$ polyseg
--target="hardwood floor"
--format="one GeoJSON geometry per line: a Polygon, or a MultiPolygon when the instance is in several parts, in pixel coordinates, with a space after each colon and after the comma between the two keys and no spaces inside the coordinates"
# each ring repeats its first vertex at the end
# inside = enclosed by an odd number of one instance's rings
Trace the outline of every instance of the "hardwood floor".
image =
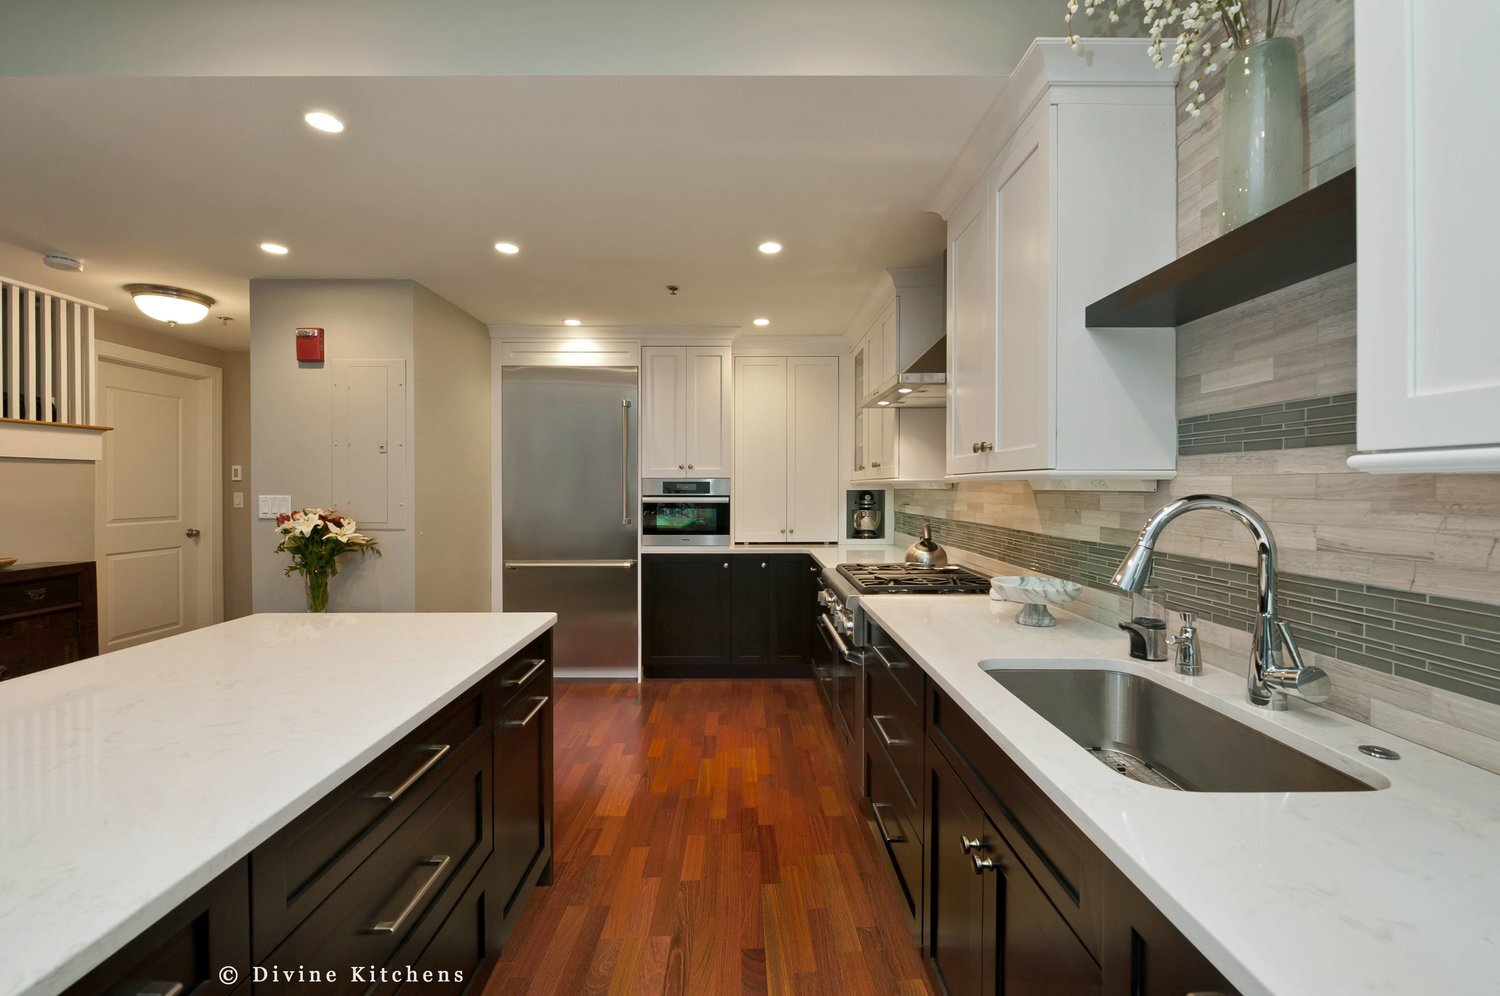
{"type": "Polygon", "coordinates": [[[489,995],[602,993],[623,994],[930,994],[920,956],[901,917],[897,888],[848,787],[825,715],[811,681],[658,681],[639,685],[623,682],[558,682],[555,718],[556,764],[555,880],[533,894],[486,990],[489,995]]]}

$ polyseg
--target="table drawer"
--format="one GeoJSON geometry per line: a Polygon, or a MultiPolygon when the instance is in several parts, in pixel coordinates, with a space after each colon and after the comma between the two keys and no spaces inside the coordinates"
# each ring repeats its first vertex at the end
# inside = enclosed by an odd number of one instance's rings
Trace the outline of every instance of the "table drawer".
{"type": "Polygon", "coordinates": [[[78,604],[80,600],[79,578],[72,576],[11,583],[0,583],[0,616],[32,612],[38,610],[78,604]]]}
{"type": "Polygon", "coordinates": [[[890,669],[880,659],[872,659],[866,666],[868,697],[866,712],[868,722],[865,734],[867,742],[881,745],[893,763],[895,772],[913,807],[921,811],[925,740],[922,709],[910,700],[890,669]]]}
{"type": "Polygon", "coordinates": [[[249,900],[246,862],[242,860],[150,927],[65,992],[65,996],[130,996],[149,993],[158,996],[229,996],[249,974],[249,900]],[[238,972],[236,981],[226,984],[217,973],[225,966],[238,972]]]}
{"type": "MultiPolygon", "coordinates": [[[[362,992],[369,982],[357,986],[349,977],[348,966],[385,966],[441,896],[449,882],[464,882],[488,859],[492,846],[490,753],[477,744],[465,751],[450,775],[409,819],[401,825],[262,963],[267,967],[316,969],[338,972],[338,983],[319,986],[318,993],[362,992]]],[[[279,982],[273,978],[255,986],[256,994],[297,991],[302,982],[279,982]]]]}
{"type": "Polygon", "coordinates": [[[254,956],[258,962],[338,887],[404,819],[416,811],[455,766],[466,745],[486,732],[483,694],[475,689],[439,713],[319,802],[253,853],[251,872],[254,911],[252,932],[254,956]]]}

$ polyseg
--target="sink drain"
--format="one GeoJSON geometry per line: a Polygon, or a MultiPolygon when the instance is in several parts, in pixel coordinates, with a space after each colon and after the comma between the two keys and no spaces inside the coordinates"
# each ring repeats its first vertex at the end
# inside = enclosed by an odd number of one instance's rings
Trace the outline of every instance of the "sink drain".
{"type": "Polygon", "coordinates": [[[1087,748],[1094,757],[1106,766],[1126,777],[1141,783],[1167,789],[1182,790],[1180,786],[1167,778],[1145,761],[1126,752],[1099,747],[1087,748]]]}

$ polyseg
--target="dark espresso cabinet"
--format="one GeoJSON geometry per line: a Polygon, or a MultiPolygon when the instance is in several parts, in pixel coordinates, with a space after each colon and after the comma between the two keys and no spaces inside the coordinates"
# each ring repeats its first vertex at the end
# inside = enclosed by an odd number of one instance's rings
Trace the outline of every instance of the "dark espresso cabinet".
{"type": "Polygon", "coordinates": [[[31,565],[0,571],[0,681],[98,655],[98,622],[95,566],[94,562],[31,565]]]}
{"type": "Polygon", "coordinates": [[[813,648],[816,578],[815,562],[806,554],[727,552],[644,555],[642,559],[642,631],[644,670],[647,677],[807,677],[813,648]]]}
{"type": "Polygon", "coordinates": [[[1232,994],[1235,990],[1200,952],[1156,909],[994,741],[878,626],[870,633],[874,651],[866,660],[865,813],[913,919],[913,932],[941,989],[952,996],[1097,996],[1168,996],[1232,994]]]}
{"type": "Polygon", "coordinates": [[[209,886],[157,922],[66,992],[70,996],[133,993],[240,996],[291,993],[479,992],[535,886],[551,883],[553,810],[552,635],[548,631],[498,666],[486,677],[298,816],[209,886]],[[271,967],[332,971],[338,977],[313,984],[297,976],[278,976],[271,967]],[[226,984],[217,969],[235,968],[239,976],[226,984]],[[254,980],[252,965],[267,970],[254,980]]]}

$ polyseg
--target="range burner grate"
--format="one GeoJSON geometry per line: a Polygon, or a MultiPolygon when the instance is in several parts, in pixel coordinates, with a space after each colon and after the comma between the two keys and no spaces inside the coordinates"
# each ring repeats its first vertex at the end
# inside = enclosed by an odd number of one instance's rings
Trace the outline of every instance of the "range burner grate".
{"type": "Polygon", "coordinates": [[[838,569],[863,593],[885,592],[892,593],[986,593],[990,586],[989,579],[969,569],[954,566],[937,568],[901,563],[894,564],[842,565],[838,569]]]}

